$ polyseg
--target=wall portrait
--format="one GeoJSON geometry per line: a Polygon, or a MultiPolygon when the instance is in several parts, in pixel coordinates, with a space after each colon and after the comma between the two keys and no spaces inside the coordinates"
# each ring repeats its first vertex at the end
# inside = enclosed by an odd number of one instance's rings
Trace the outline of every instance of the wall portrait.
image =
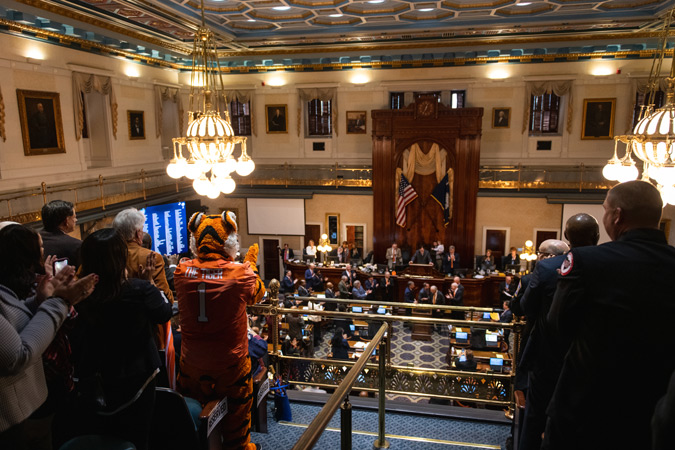
{"type": "Polygon", "coordinates": [[[265,108],[266,114],[267,134],[280,133],[288,133],[287,116],[287,105],[266,105],[265,108]]]}
{"type": "Polygon", "coordinates": [[[616,98],[609,99],[584,99],[582,129],[581,139],[596,139],[600,140],[604,139],[608,140],[613,139],[613,127],[616,98]]]}
{"type": "Polygon", "coordinates": [[[366,121],[367,115],[366,111],[347,111],[346,114],[347,134],[366,134],[366,121]]]}
{"type": "Polygon", "coordinates": [[[144,111],[136,111],[128,110],[127,112],[129,135],[129,140],[137,140],[146,139],[145,132],[144,115],[144,111]]]}
{"type": "Polygon", "coordinates": [[[492,128],[510,128],[510,116],[511,108],[507,107],[492,108],[492,128]]]}
{"type": "Polygon", "coordinates": [[[17,96],[21,128],[25,155],[29,156],[46,154],[65,153],[65,148],[60,103],[60,93],[22,90],[17,90],[17,96]]]}

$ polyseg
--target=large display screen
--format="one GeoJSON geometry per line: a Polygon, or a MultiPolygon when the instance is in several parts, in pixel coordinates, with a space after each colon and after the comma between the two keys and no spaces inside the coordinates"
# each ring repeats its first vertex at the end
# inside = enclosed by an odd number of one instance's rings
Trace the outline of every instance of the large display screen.
{"type": "Polygon", "coordinates": [[[144,226],[144,231],[152,237],[153,250],[163,255],[179,254],[188,250],[188,239],[187,224],[185,202],[175,203],[153,206],[140,210],[145,214],[146,218],[144,226]]]}

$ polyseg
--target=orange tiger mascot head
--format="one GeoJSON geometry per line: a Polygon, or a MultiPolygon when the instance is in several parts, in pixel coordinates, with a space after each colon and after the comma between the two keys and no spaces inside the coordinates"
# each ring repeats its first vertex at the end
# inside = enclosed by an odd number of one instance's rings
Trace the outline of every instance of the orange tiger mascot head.
{"type": "Polygon", "coordinates": [[[237,231],[236,215],[230,211],[225,211],[220,215],[206,215],[203,213],[196,213],[190,218],[187,229],[191,232],[195,242],[196,252],[199,259],[204,260],[211,260],[224,259],[233,260],[239,249],[239,245],[237,231]]]}

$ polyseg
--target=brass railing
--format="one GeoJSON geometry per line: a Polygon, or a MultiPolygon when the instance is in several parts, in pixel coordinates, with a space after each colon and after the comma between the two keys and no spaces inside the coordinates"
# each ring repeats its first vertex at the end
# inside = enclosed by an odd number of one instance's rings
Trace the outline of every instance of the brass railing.
{"type": "MultiPolygon", "coordinates": [[[[190,188],[192,182],[185,178],[178,180],[170,179],[163,169],[112,176],[98,176],[80,181],[50,184],[43,182],[39,185],[0,193],[0,220],[12,220],[23,223],[40,220],[40,210],[43,204],[57,198],[73,202],[79,211],[97,208],[104,208],[117,203],[138,199],[144,199],[153,195],[190,188]]],[[[479,176],[479,188],[484,189],[494,189],[511,191],[532,190],[569,190],[582,191],[608,189],[614,185],[602,178],[601,167],[580,165],[574,166],[481,166],[479,176]]],[[[236,177],[237,185],[244,187],[282,186],[287,187],[372,188],[372,170],[371,166],[319,165],[294,165],[286,163],[282,165],[258,165],[253,173],[247,177],[236,177]]]]}
{"type": "MultiPolygon", "coordinates": [[[[469,320],[445,319],[398,315],[365,314],[361,313],[315,310],[308,311],[278,307],[277,295],[272,291],[271,304],[248,307],[250,313],[268,316],[269,333],[272,346],[271,359],[277,373],[290,385],[311,386],[330,389],[338,389],[348,382],[349,388],[342,389],[331,405],[335,407],[327,414],[329,419],[346,393],[353,388],[362,391],[379,393],[379,401],[384,402],[385,394],[414,396],[476,403],[498,408],[506,408],[505,417],[513,420],[515,407],[515,390],[516,362],[521,343],[522,322],[506,323],[485,322],[469,320]],[[511,373],[476,372],[397,365],[391,363],[391,340],[395,339],[393,325],[394,321],[423,324],[437,324],[479,328],[500,328],[513,330],[513,347],[508,351],[511,361],[511,373]],[[378,364],[362,362],[360,358],[370,358],[372,351],[370,345],[356,361],[280,355],[279,322],[281,314],[300,313],[333,318],[347,318],[381,322],[387,325],[388,335],[379,343],[378,364]],[[361,375],[355,380],[354,370],[361,375]]],[[[379,301],[375,300],[337,299],[322,299],[318,301],[360,305],[377,305],[395,308],[438,309],[446,311],[463,311],[468,314],[500,311],[492,308],[448,306],[379,301]]],[[[294,300],[317,302],[317,297],[294,297],[294,300]]],[[[385,442],[383,433],[377,442],[385,442]]]]}

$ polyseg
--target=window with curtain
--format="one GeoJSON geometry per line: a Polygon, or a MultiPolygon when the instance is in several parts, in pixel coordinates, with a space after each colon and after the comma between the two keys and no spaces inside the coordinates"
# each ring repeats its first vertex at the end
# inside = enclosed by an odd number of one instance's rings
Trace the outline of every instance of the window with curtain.
{"type": "Polygon", "coordinates": [[[331,100],[325,101],[314,99],[307,103],[308,125],[307,135],[312,136],[323,136],[332,135],[332,131],[331,116],[332,112],[331,107],[331,100]]]}
{"type": "Polygon", "coordinates": [[[451,100],[450,105],[452,109],[463,108],[465,107],[465,102],[466,90],[451,90],[451,100]]]}
{"type": "Polygon", "coordinates": [[[529,129],[530,134],[557,134],[558,130],[560,113],[561,98],[552,93],[546,93],[538,96],[533,95],[531,98],[530,112],[529,129]]]}
{"type": "Polygon", "coordinates": [[[405,93],[403,92],[390,92],[390,109],[394,110],[401,109],[405,107],[405,103],[404,99],[405,93]]]}
{"type": "MultiPolygon", "coordinates": [[[[639,118],[642,107],[646,99],[648,93],[644,93],[636,92],[635,104],[633,109],[631,131],[636,126],[639,118]]],[[[654,109],[657,109],[664,105],[665,94],[662,90],[658,89],[655,93],[653,99],[654,109]]]]}
{"type": "Polygon", "coordinates": [[[251,136],[250,102],[240,102],[237,100],[232,100],[230,103],[231,122],[235,135],[240,136],[251,136]]]}

